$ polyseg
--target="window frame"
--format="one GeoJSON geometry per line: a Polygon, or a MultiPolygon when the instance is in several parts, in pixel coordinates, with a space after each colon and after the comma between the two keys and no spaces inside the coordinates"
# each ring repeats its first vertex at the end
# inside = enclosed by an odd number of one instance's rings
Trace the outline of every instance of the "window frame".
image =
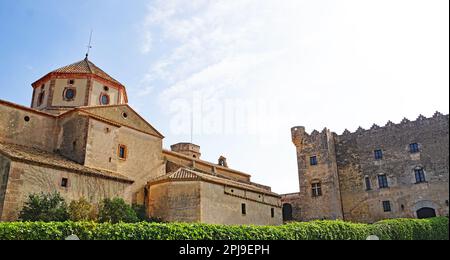
{"type": "Polygon", "coordinates": [[[66,87],[63,92],[63,100],[68,101],[74,101],[76,97],[77,92],[76,89],[77,88],[71,87],[66,87]],[[67,96],[67,92],[69,91],[73,91],[73,96],[72,98],[68,98],[67,96]]]}
{"type": "Polygon", "coordinates": [[[60,186],[63,188],[68,188],[69,186],[69,178],[63,177],[61,180],[60,186]]]}
{"type": "Polygon", "coordinates": [[[374,156],[375,160],[380,161],[378,160],[383,160],[384,156],[383,150],[381,149],[378,149],[374,150],[374,156]]]}
{"type": "Polygon", "coordinates": [[[247,214],[247,207],[246,203],[241,203],[241,212],[243,216],[246,216],[247,214]]]}
{"type": "Polygon", "coordinates": [[[372,190],[372,186],[371,181],[369,176],[365,176],[364,180],[365,182],[366,191],[368,191],[372,190]]]}
{"type": "Polygon", "coordinates": [[[311,184],[312,196],[313,197],[315,198],[320,197],[323,195],[322,190],[321,182],[315,182],[311,184]]]}
{"type": "Polygon", "coordinates": [[[382,201],[383,210],[385,213],[392,212],[392,206],[390,201],[382,201]]]}
{"type": "Polygon", "coordinates": [[[119,159],[124,161],[128,159],[128,149],[126,145],[120,144],[118,146],[118,157],[119,159]],[[123,150],[123,157],[122,154],[122,148],[123,150]]]}
{"type": "Polygon", "coordinates": [[[111,104],[111,100],[109,95],[105,93],[101,93],[99,99],[99,101],[100,105],[105,106],[109,105],[111,104]],[[103,103],[103,98],[106,97],[107,99],[107,103],[105,103],[107,104],[103,103]]]}
{"type": "Polygon", "coordinates": [[[379,174],[377,177],[378,181],[378,185],[380,189],[384,189],[389,188],[389,183],[388,178],[386,174],[379,174]]]}
{"type": "Polygon", "coordinates": [[[411,143],[409,146],[409,150],[411,154],[421,153],[420,152],[420,145],[417,143],[411,143]]]}
{"type": "Polygon", "coordinates": [[[318,164],[318,157],[316,156],[311,156],[310,159],[310,166],[317,166],[318,164]]]}
{"type": "Polygon", "coordinates": [[[419,167],[414,169],[415,178],[416,182],[415,182],[416,184],[425,183],[427,182],[425,172],[423,168],[421,167],[419,167]]]}

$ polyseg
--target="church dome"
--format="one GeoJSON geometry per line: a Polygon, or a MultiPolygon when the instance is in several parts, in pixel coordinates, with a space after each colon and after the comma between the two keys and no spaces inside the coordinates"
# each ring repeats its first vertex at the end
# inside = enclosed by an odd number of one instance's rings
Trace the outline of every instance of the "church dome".
{"type": "Polygon", "coordinates": [[[32,84],[33,89],[32,108],[43,110],[63,110],[76,107],[126,104],[128,100],[125,86],[102,70],[92,62],[87,58],[75,63],[54,70],[32,84]]]}

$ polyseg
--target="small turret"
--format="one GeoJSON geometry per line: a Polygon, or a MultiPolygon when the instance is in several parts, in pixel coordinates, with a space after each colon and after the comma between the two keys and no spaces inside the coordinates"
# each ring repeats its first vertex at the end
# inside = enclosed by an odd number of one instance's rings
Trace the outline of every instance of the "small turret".
{"type": "Polygon", "coordinates": [[[180,153],[195,159],[200,159],[201,154],[200,151],[200,146],[190,143],[179,143],[171,146],[171,150],[174,152],[180,153]]]}

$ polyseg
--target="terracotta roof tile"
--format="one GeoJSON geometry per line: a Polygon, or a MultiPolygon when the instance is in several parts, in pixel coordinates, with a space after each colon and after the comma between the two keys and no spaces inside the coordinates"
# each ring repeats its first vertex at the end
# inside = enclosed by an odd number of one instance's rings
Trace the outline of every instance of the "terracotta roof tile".
{"type": "Polygon", "coordinates": [[[120,85],[122,85],[121,83],[113,78],[86,58],[86,59],[55,70],[54,69],[53,73],[79,73],[94,74],[104,79],[111,81],[120,85]]]}
{"type": "Polygon", "coordinates": [[[185,168],[181,168],[176,171],[162,176],[161,176],[150,181],[149,184],[166,181],[180,181],[193,180],[197,180],[215,183],[234,187],[255,192],[269,195],[278,197],[279,195],[273,192],[258,187],[253,185],[240,182],[225,178],[203,173],[185,168]]]}
{"type": "Polygon", "coordinates": [[[51,167],[89,175],[122,181],[131,183],[134,181],[129,178],[118,173],[105,170],[94,169],[77,163],[57,154],[44,151],[34,148],[28,147],[12,144],[0,143],[0,153],[14,160],[26,162],[36,163],[42,165],[51,167]]]}

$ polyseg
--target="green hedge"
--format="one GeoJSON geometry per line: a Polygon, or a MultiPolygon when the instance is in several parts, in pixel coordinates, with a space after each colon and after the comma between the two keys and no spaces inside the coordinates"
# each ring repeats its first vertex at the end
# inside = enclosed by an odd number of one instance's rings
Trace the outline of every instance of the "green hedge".
{"type": "Polygon", "coordinates": [[[435,218],[426,220],[408,219],[385,220],[372,225],[351,223],[339,221],[317,221],[305,223],[293,223],[281,226],[231,226],[196,224],[181,224],[177,223],[165,224],[157,223],[115,224],[87,222],[66,222],[58,223],[26,222],[0,223],[0,240],[61,240],[74,233],[83,240],[364,240],[370,235],[376,235],[385,240],[408,240],[417,239],[440,240],[448,240],[448,218],[435,218]]]}

